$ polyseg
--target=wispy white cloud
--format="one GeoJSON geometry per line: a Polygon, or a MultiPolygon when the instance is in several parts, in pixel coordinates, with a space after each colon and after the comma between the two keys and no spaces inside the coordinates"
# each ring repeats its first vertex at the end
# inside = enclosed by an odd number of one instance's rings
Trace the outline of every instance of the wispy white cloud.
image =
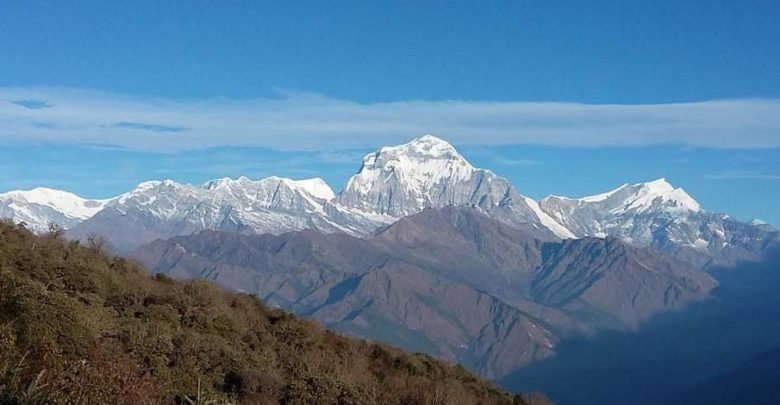
{"type": "Polygon", "coordinates": [[[131,122],[124,121],[113,124],[113,127],[117,128],[134,129],[155,132],[173,132],[173,133],[186,131],[188,129],[184,127],[172,126],[161,125],[155,124],[148,124],[136,122],[131,122]]]}
{"type": "Polygon", "coordinates": [[[39,100],[25,99],[23,100],[12,100],[11,103],[19,106],[24,108],[33,109],[38,109],[47,108],[51,107],[47,102],[39,100]]]}
{"type": "Polygon", "coordinates": [[[462,151],[468,156],[481,158],[490,163],[491,166],[524,167],[538,166],[545,163],[541,160],[519,156],[510,156],[500,152],[500,148],[480,146],[466,147],[462,151]]]}
{"type": "Polygon", "coordinates": [[[721,100],[687,103],[646,105],[600,105],[548,102],[428,101],[359,103],[306,93],[284,92],[277,98],[246,100],[215,99],[187,100],[137,97],[90,90],[66,88],[0,88],[0,143],[13,144],[32,142],[109,145],[135,150],[168,151],[225,146],[259,146],[275,148],[331,151],[345,148],[370,147],[402,141],[424,133],[436,133],[458,144],[531,144],[584,147],[671,144],[721,148],[780,148],[780,99],[721,100]]]}
{"type": "Polygon", "coordinates": [[[728,172],[706,175],[705,178],[713,180],[748,180],[746,179],[755,180],[780,180],[780,174],[774,174],[757,172],[747,171],[730,171],[728,172]]]}
{"type": "Polygon", "coordinates": [[[542,161],[534,159],[521,159],[501,158],[497,158],[493,160],[497,165],[512,166],[534,166],[542,164],[542,161]]]}
{"type": "Polygon", "coordinates": [[[348,163],[353,164],[361,162],[365,155],[365,152],[348,150],[341,150],[337,151],[324,151],[318,154],[317,157],[320,161],[330,163],[348,163]]]}

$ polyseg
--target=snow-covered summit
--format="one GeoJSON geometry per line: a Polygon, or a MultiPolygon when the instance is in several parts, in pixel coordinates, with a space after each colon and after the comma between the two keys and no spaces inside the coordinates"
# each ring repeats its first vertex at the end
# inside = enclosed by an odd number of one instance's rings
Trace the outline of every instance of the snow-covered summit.
{"type": "Polygon", "coordinates": [[[316,177],[318,178],[314,178],[299,180],[294,180],[286,179],[292,186],[305,191],[315,197],[327,201],[333,200],[335,197],[335,193],[327,183],[323,179],[316,177]]]}
{"type": "Polygon", "coordinates": [[[638,229],[639,218],[680,218],[702,211],[700,205],[681,188],[676,188],[663,177],[652,181],[633,184],[626,184],[607,192],[580,198],[572,198],[556,196],[548,196],[540,201],[540,207],[563,226],[570,230],[579,237],[588,236],[614,236],[629,239],[626,235],[630,233],[637,237],[639,232],[642,240],[648,240],[652,237],[650,228],[638,229]]]}
{"type": "Polygon", "coordinates": [[[75,237],[82,237],[94,233],[108,235],[123,249],[131,248],[154,239],[187,234],[209,229],[256,233],[268,233],[275,234],[306,229],[316,229],[328,232],[340,231],[354,233],[369,232],[375,228],[364,223],[365,219],[351,213],[337,210],[329,205],[336,195],[329,186],[320,178],[297,180],[272,176],[256,180],[245,177],[215,179],[200,185],[183,184],[170,180],[143,182],[131,191],[110,202],[99,214],[77,226],[72,232],[75,237]],[[131,231],[116,228],[115,223],[125,223],[137,229],[131,231]]]}
{"type": "Polygon", "coordinates": [[[726,262],[736,260],[733,252],[743,248],[748,252],[756,246],[763,246],[772,229],[760,225],[741,223],[726,215],[710,213],[702,209],[700,205],[681,188],[675,187],[663,178],[634,184],[626,184],[607,192],[577,199],[555,196],[549,196],[540,201],[540,208],[577,237],[595,236],[600,237],[615,237],[638,246],[651,246],[686,257],[693,262],[706,263],[713,258],[726,262]]]}
{"type": "Polygon", "coordinates": [[[379,152],[385,152],[402,151],[408,154],[412,154],[429,158],[434,158],[455,159],[465,162],[465,158],[448,142],[434,135],[428,134],[416,138],[405,144],[394,146],[381,148],[379,152]]]}
{"type": "Polygon", "coordinates": [[[449,143],[433,135],[424,135],[402,145],[381,148],[377,151],[365,156],[360,170],[349,179],[344,189],[336,199],[337,204],[353,210],[398,218],[414,214],[426,208],[439,208],[447,206],[474,206],[494,214],[501,219],[516,225],[533,227],[536,231],[564,238],[574,236],[540,210],[535,202],[518,193],[507,179],[498,176],[488,170],[475,168],[449,143]]]}
{"type": "Polygon", "coordinates": [[[50,223],[54,222],[65,228],[70,227],[83,220],[89,218],[102,209],[111,200],[100,200],[86,199],[69,192],[41,187],[28,190],[16,190],[0,194],[0,217],[9,218],[18,223],[26,223],[29,229],[39,232],[45,231],[50,223]]]}
{"type": "Polygon", "coordinates": [[[625,184],[608,192],[576,199],[579,203],[599,205],[613,212],[632,212],[663,211],[669,213],[688,211],[697,212],[701,210],[700,205],[681,188],[676,188],[663,177],[652,181],[633,184],[625,184]]]}
{"type": "Polygon", "coordinates": [[[275,176],[268,177],[257,180],[252,180],[244,176],[242,176],[237,179],[228,178],[228,177],[212,180],[205,183],[202,188],[211,191],[245,192],[259,188],[277,187],[282,185],[292,190],[298,190],[318,199],[326,201],[332,200],[335,196],[335,194],[328,184],[322,178],[314,178],[298,180],[275,176]]]}
{"type": "Polygon", "coordinates": [[[749,224],[753,226],[764,231],[773,232],[777,231],[777,229],[770,224],[760,219],[756,218],[752,220],[751,220],[749,224]]]}
{"type": "Polygon", "coordinates": [[[370,194],[371,190],[381,183],[394,180],[405,188],[409,193],[414,193],[420,204],[425,204],[426,190],[433,189],[438,183],[465,181],[471,177],[476,169],[449,143],[432,135],[426,135],[401,145],[381,148],[376,152],[365,155],[360,171],[348,181],[342,194],[348,195],[356,193],[363,195],[370,194]]]}
{"type": "Polygon", "coordinates": [[[406,216],[436,204],[435,200],[438,194],[447,190],[455,183],[466,182],[473,176],[476,169],[463,158],[452,145],[443,140],[432,135],[426,135],[401,145],[381,148],[377,151],[364,156],[360,171],[349,179],[339,197],[339,203],[346,206],[396,217],[406,216]]]}
{"type": "Polygon", "coordinates": [[[320,178],[297,180],[274,176],[253,180],[243,176],[236,179],[226,177],[209,181],[200,186],[179,183],[172,180],[154,181],[143,182],[131,191],[122,195],[109,205],[123,213],[133,209],[142,209],[157,218],[167,219],[191,217],[199,213],[208,216],[204,218],[192,218],[187,220],[204,223],[218,221],[216,212],[234,211],[246,213],[261,210],[273,210],[305,213],[309,212],[322,211],[322,203],[333,199],[336,193],[320,178]]]}
{"type": "Polygon", "coordinates": [[[0,194],[0,201],[12,201],[19,204],[35,204],[48,207],[60,212],[67,216],[74,218],[83,219],[90,217],[102,208],[108,200],[100,200],[86,199],[72,193],[65,191],[41,187],[39,187],[29,190],[16,190],[0,194]]]}

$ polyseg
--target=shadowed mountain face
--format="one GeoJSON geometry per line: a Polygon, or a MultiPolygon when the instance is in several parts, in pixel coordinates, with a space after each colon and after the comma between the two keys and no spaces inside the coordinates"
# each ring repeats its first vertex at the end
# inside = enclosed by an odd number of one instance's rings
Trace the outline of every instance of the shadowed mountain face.
{"type": "Polygon", "coordinates": [[[684,306],[688,302],[705,298],[716,283],[711,277],[682,262],[664,257],[652,249],[631,247],[615,239],[588,238],[561,242],[540,239],[482,214],[478,209],[448,207],[441,209],[429,209],[398,221],[365,240],[338,233],[324,234],[310,230],[279,235],[246,235],[213,231],[152,242],[133,253],[153,270],[181,278],[205,277],[237,290],[256,294],[269,304],[314,317],[329,326],[363,337],[385,340],[409,349],[429,352],[458,361],[488,377],[497,378],[525,364],[551,355],[558,340],[571,333],[592,331],[601,328],[634,328],[653,313],[684,306]]]}
{"type": "Polygon", "coordinates": [[[761,263],[745,262],[736,268],[718,269],[713,273],[721,283],[711,294],[712,299],[693,304],[684,310],[658,315],[643,324],[637,334],[620,331],[606,331],[593,336],[572,338],[557,345],[556,355],[521,369],[503,378],[500,383],[511,390],[542,390],[558,404],[567,405],[635,404],[640,405],[695,404],[776,403],[777,374],[780,369],[775,349],[780,347],[780,285],[780,250],[767,252],[767,261],[761,263]]]}
{"type": "Polygon", "coordinates": [[[748,403],[754,405],[770,405],[777,404],[780,393],[780,348],[775,348],[764,352],[708,381],[696,385],[683,391],[668,399],[666,403],[684,405],[701,405],[717,403],[748,403]]]}

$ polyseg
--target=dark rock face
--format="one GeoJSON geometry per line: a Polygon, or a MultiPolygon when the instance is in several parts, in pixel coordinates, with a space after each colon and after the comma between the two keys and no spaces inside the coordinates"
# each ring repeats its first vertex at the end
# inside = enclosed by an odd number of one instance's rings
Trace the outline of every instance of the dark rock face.
{"type": "Polygon", "coordinates": [[[632,247],[616,239],[544,240],[482,214],[478,209],[448,207],[441,209],[429,209],[388,226],[366,240],[339,233],[325,234],[309,230],[278,235],[250,235],[213,231],[155,241],[133,252],[154,271],[180,278],[205,277],[233,289],[256,294],[267,303],[317,318],[327,325],[363,337],[384,340],[409,349],[425,351],[461,362],[490,378],[498,378],[523,365],[550,356],[557,341],[566,334],[605,328],[631,329],[656,312],[682,307],[688,302],[704,299],[716,283],[710,276],[681,261],[665,257],[652,248],[632,247]]]}
{"type": "Polygon", "coordinates": [[[620,404],[650,405],[669,404],[740,404],[777,403],[779,363],[772,351],[780,346],[780,271],[780,250],[766,252],[767,260],[760,262],[743,262],[737,268],[721,269],[711,274],[720,282],[707,301],[689,305],[683,310],[661,314],[643,323],[638,333],[619,331],[603,331],[594,336],[582,336],[565,339],[556,346],[556,355],[522,368],[501,380],[501,385],[516,391],[543,391],[557,403],[585,405],[620,404]],[[770,361],[764,365],[775,367],[762,367],[762,358],[770,361]]]}

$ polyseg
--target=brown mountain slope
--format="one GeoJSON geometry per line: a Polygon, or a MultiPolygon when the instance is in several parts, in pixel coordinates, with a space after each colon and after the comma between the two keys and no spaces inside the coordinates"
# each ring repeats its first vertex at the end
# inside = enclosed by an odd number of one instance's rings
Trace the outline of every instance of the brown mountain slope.
{"type": "Polygon", "coordinates": [[[715,284],[714,279],[684,263],[669,259],[653,250],[630,247],[617,240],[586,239],[561,242],[537,240],[526,233],[486,217],[476,209],[446,207],[438,210],[430,209],[396,222],[368,240],[306,231],[276,236],[258,236],[209,232],[157,241],[134,253],[154,271],[181,278],[206,277],[234,289],[256,294],[271,304],[316,317],[331,326],[360,336],[385,340],[395,344],[454,359],[490,378],[501,376],[529,362],[549,356],[557,340],[566,334],[602,328],[632,328],[654,313],[684,306],[687,302],[705,298],[715,284]]]}
{"type": "Polygon", "coordinates": [[[660,309],[680,307],[690,300],[707,295],[717,284],[709,275],[685,263],[671,259],[652,249],[642,249],[630,246],[617,239],[609,237],[605,239],[595,238],[585,238],[578,240],[568,240],[558,244],[548,244],[543,251],[542,265],[531,284],[531,297],[541,304],[561,308],[581,319],[595,317],[606,325],[613,321],[616,327],[626,326],[633,329],[660,309]]]}
{"type": "Polygon", "coordinates": [[[532,317],[467,283],[431,272],[444,267],[395,255],[387,245],[335,234],[326,235],[311,231],[274,236],[242,235],[208,231],[189,237],[175,238],[169,241],[156,241],[135,255],[153,266],[152,270],[178,278],[207,278],[233,289],[256,294],[265,302],[316,318],[331,327],[360,336],[386,341],[402,347],[431,353],[461,362],[491,378],[514,368],[518,362],[524,363],[550,355],[552,333],[532,317]],[[492,340],[486,338],[491,328],[502,323],[515,325],[492,340]],[[511,350],[512,356],[502,355],[511,350]]]}
{"type": "Polygon", "coordinates": [[[331,292],[349,288],[349,292],[340,297],[329,296],[326,301],[309,313],[331,327],[357,335],[385,341],[416,351],[423,351],[461,362],[490,379],[515,368],[518,363],[525,363],[546,357],[550,354],[555,337],[540,321],[497,299],[466,284],[454,282],[426,271],[391,264],[350,280],[329,290],[331,292]]]}

